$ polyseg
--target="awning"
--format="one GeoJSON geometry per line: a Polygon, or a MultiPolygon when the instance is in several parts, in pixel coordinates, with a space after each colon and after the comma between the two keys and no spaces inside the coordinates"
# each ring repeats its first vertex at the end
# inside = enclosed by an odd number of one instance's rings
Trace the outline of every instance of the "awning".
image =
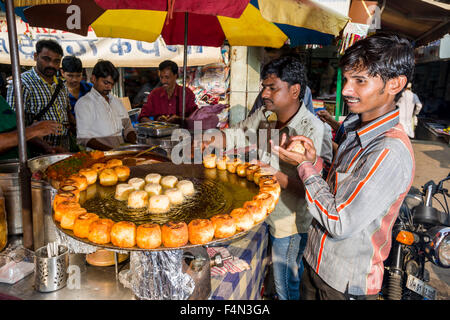
{"type": "Polygon", "coordinates": [[[450,4],[431,0],[386,0],[384,1],[379,1],[379,6],[382,10],[381,17],[381,31],[392,31],[403,35],[416,42],[416,46],[426,45],[430,42],[440,39],[446,34],[450,32],[450,4]],[[383,10],[383,3],[385,6],[383,10]]]}

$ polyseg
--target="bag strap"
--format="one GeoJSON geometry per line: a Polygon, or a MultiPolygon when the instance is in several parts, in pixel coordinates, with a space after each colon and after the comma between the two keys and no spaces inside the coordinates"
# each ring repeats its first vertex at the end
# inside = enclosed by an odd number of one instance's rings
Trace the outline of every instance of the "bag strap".
{"type": "Polygon", "coordinates": [[[62,79],[58,78],[58,83],[52,96],[51,99],[45,107],[35,116],[34,115],[32,121],[39,121],[42,117],[50,108],[53,104],[57,97],[63,85],[63,83],[62,79]]]}

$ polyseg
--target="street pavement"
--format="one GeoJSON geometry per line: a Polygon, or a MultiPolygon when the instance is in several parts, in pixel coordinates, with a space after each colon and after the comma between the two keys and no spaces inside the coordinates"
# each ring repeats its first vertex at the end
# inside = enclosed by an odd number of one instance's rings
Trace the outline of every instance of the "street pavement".
{"type": "MultiPolygon", "coordinates": [[[[420,189],[424,184],[430,180],[432,180],[436,183],[446,177],[450,172],[450,147],[441,141],[436,141],[412,140],[416,166],[415,175],[413,183],[413,186],[420,189]]],[[[438,300],[450,300],[450,269],[444,269],[436,266],[430,262],[426,262],[426,268],[430,273],[430,280],[429,285],[438,290],[437,297],[438,300]]],[[[438,210],[442,211],[442,209],[438,203],[434,200],[433,205],[438,210]]],[[[443,186],[450,190],[450,182],[448,182],[443,186]]]]}

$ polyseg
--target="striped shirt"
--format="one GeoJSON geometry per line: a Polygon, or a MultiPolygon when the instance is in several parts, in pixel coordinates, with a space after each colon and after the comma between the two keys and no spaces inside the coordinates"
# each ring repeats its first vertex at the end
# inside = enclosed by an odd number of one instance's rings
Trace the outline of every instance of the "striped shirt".
{"type": "Polygon", "coordinates": [[[383,262],[388,256],[391,246],[392,227],[397,218],[400,206],[412,183],[415,167],[413,150],[409,139],[399,123],[399,110],[397,109],[358,129],[360,118],[355,114],[349,115],[344,122],[344,134],[338,142],[339,146],[326,181],[315,170],[310,163],[306,163],[298,167],[298,173],[305,185],[305,191],[309,210],[314,218],[310,228],[308,242],[304,255],[307,262],[326,283],[340,292],[355,295],[368,295],[377,294],[381,288],[384,270],[383,262]]]}
{"type": "MultiPolygon", "coordinates": [[[[27,71],[21,74],[21,79],[23,92],[24,108],[28,126],[32,116],[36,116],[47,104],[50,100],[57,85],[56,81],[52,84],[48,83],[40,77],[34,67],[27,71]]],[[[50,146],[61,146],[67,149],[69,148],[68,141],[68,127],[69,123],[68,118],[68,110],[70,110],[70,104],[66,87],[62,86],[58,95],[53,104],[45,114],[38,120],[53,120],[63,125],[63,131],[61,135],[49,135],[43,138],[50,146]]],[[[7,102],[15,111],[16,109],[14,91],[14,87],[9,85],[7,93],[7,102]]]]}

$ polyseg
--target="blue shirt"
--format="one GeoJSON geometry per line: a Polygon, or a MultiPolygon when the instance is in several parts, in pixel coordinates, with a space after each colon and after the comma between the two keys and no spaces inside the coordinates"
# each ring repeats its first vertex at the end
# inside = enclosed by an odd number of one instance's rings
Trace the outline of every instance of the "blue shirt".
{"type": "Polygon", "coordinates": [[[82,97],[90,91],[93,86],[94,85],[83,80],[80,83],[80,89],[79,96],[78,98],[74,97],[69,91],[69,98],[71,107],[71,111],[74,116],[75,114],[74,107],[78,99],[82,97]]]}

